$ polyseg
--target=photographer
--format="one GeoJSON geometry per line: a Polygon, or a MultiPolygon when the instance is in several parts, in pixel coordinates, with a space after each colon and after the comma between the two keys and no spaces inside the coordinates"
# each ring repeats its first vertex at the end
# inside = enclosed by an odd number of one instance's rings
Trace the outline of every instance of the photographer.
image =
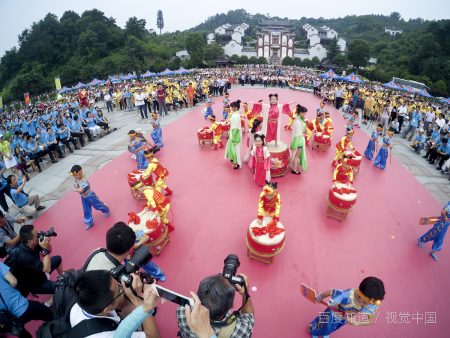
{"type": "Polygon", "coordinates": [[[59,275],[63,274],[62,260],[60,256],[49,257],[52,250],[49,237],[43,237],[39,238],[37,231],[32,224],[22,226],[19,233],[22,245],[19,250],[16,263],[17,267],[17,278],[24,289],[23,295],[31,292],[34,294],[55,294],[55,282],[47,280],[46,272],[50,274],[56,269],[59,275]],[[40,259],[42,256],[42,262],[40,259]]]}
{"type": "MultiPolygon", "coordinates": [[[[19,211],[25,215],[29,219],[33,219],[33,216],[37,211],[45,209],[45,206],[40,206],[40,199],[38,194],[27,195],[23,190],[26,183],[29,179],[29,175],[24,176],[22,181],[18,181],[13,175],[9,175],[6,179],[7,182],[10,187],[10,193],[13,200],[19,211]]],[[[10,210],[13,214],[13,210],[10,210]]],[[[13,209],[13,207],[9,208],[13,209]]]]}
{"type": "Polygon", "coordinates": [[[157,305],[159,300],[152,288],[148,285],[142,294],[143,286],[139,276],[132,274],[133,278],[132,287],[140,297],[141,294],[144,298],[142,299],[134,295],[130,287],[128,289],[123,281],[119,284],[107,271],[98,270],[83,273],[77,278],[74,288],[78,301],[72,308],[70,314],[70,321],[72,328],[84,320],[92,320],[96,318],[105,318],[114,322],[113,330],[87,336],[96,338],[107,337],[112,337],[116,335],[116,327],[118,337],[146,338],[160,338],[160,334],[152,315],[154,309],[157,305]],[[117,326],[121,319],[117,314],[116,309],[120,308],[124,298],[128,298],[136,309],[124,321],[124,327],[121,325],[117,326]],[[142,319],[143,331],[129,334],[131,329],[137,326],[142,319]]]}
{"type": "MultiPolygon", "coordinates": [[[[222,327],[216,327],[211,323],[215,335],[218,336],[220,332],[225,333],[224,337],[235,338],[251,337],[255,322],[254,317],[254,309],[251,299],[246,297],[245,291],[249,289],[248,279],[244,274],[239,274],[245,280],[246,289],[237,284],[233,287],[228,280],[221,276],[212,276],[206,278],[201,282],[197,293],[202,305],[208,309],[210,314],[210,320],[223,323],[231,314],[231,310],[234,306],[234,301],[236,289],[242,297],[242,302],[243,306],[240,313],[235,322],[227,326],[222,327]]],[[[179,306],[176,311],[177,315],[178,326],[181,331],[181,337],[186,338],[196,338],[198,337],[189,326],[187,318],[190,316],[186,314],[186,308],[179,306]]]]}
{"type": "Polygon", "coordinates": [[[21,245],[20,240],[20,235],[15,233],[14,227],[14,223],[22,224],[20,226],[25,226],[25,218],[16,218],[11,215],[7,213],[0,212],[0,247],[2,247],[8,255],[12,254],[13,252],[18,251],[21,245]]]}

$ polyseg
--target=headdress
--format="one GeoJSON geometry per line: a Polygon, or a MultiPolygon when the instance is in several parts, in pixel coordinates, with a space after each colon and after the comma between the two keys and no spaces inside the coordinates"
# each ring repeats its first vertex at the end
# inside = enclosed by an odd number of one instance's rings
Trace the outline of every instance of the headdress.
{"type": "Polygon", "coordinates": [[[246,102],[242,104],[244,107],[247,107],[248,105],[246,102]]]}
{"type": "Polygon", "coordinates": [[[149,158],[153,156],[154,154],[154,150],[151,148],[144,151],[144,156],[147,158],[149,158]]]}
{"type": "Polygon", "coordinates": [[[358,290],[358,294],[361,299],[366,303],[370,304],[374,304],[378,306],[381,304],[381,300],[374,300],[376,299],[366,297],[360,290],[358,290]]]}
{"type": "Polygon", "coordinates": [[[393,130],[388,130],[387,133],[392,135],[393,134],[396,132],[393,130]]]}
{"type": "Polygon", "coordinates": [[[225,96],[229,96],[229,93],[225,93],[225,96]]]}
{"type": "Polygon", "coordinates": [[[346,134],[349,135],[353,135],[354,134],[354,130],[350,129],[349,131],[348,129],[346,134]]]}
{"type": "Polygon", "coordinates": [[[270,182],[266,180],[265,182],[265,186],[264,186],[263,190],[265,194],[273,194],[277,189],[277,183],[271,182],[270,182]]]}
{"type": "Polygon", "coordinates": [[[379,125],[377,125],[377,129],[381,129],[379,130],[383,129],[383,126],[379,125]]]}
{"type": "Polygon", "coordinates": [[[141,181],[139,181],[135,182],[132,186],[131,189],[134,191],[138,189],[144,185],[145,184],[141,181]]]}
{"type": "Polygon", "coordinates": [[[215,121],[216,119],[217,118],[213,115],[211,115],[208,117],[211,121],[215,121]]]}
{"type": "Polygon", "coordinates": [[[316,116],[317,117],[322,117],[323,116],[323,112],[318,112],[316,116]]]}
{"type": "Polygon", "coordinates": [[[151,113],[151,115],[155,116],[159,115],[156,113],[151,113]]]}
{"type": "Polygon", "coordinates": [[[80,171],[70,172],[69,172],[72,176],[76,176],[82,174],[82,169],[78,170],[80,171]]]}
{"type": "Polygon", "coordinates": [[[135,130],[130,130],[127,134],[130,136],[135,136],[136,134],[135,130]]]}

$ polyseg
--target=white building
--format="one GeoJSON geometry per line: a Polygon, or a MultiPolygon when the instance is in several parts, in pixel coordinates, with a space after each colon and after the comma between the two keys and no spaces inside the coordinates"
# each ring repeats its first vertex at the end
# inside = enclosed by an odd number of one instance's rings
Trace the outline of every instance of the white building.
{"type": "Polygon", "coordinates": [[[305,24],[300,31],[302,37],[306,40],[310,47],[313,47],[320,43],[326,50],[331,42],[336,36],[337,39],[337,43],[342,53],[346,52],[346,42],[344,39],[340,38],[338,33],[334,30],[326,26],[319,27],[315,27],[309,24],[305,24]]]}
{"type": "Polygon", "coordinates": [[[390,35],[401,34],[402,34],[402,29],[397,27],[385,27],[385,32],[389,33],[390,35]]]}

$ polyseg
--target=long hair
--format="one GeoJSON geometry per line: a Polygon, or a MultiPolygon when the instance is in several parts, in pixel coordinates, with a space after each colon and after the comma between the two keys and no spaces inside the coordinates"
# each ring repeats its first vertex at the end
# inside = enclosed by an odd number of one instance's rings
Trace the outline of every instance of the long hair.
{"type": "Polygon", "coordinates": [[[259,126],[260,126],[261,122],[259,119],[255,119],[253,122],[253,127],[252,125],[251,133],[254,134],[259,126]]]}
{"type": "Polygon", "coordinates": [[[240,109],[240,105],[241,101],[239,100],[235,101],[230,104],[230,107],[234,107],[238,109],[238,110],[240,109]]]}

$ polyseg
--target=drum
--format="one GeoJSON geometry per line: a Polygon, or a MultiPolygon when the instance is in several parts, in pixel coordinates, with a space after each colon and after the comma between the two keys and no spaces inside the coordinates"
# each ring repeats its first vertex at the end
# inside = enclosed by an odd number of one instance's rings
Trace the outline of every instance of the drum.
{"type": "Polygon", "coordinates": [[[129,173],[128,176],[128,181],[130,188],[132,185],[132,184],[139,180],[143,182],[146,186],[152,186],[153,182],[152,175],[151,175],[147,178],[144,180],[141,179],[142,174],[146,171],[144,170],[133,170],[133,172],[129,173]]]}
{"type": "Polygon", "coordinates": [[[357,197],[357,191],[352,188],[348,189],[347,186],[341,183],[336,183],[331,189],[329,193],[329,202],[337,208],[346,210],[350,209],[355,205],[357,197]]]}
{"type": "Polygon", "coordinates": [[[143,237],[143,234],[150,236],[149,243],[154,242],[160,238],[165,235],[165,225],[159,220],[155,217],[155,213],[152,211],[144,211],[136,215],[140,218],[140,223],[135,225],[135,222],[130,222],[128,225],[134,230],[136,234],[136,238],[143,237]]]}
{"type": "Polygon", "coordinates": [[[278,147],[275,147],[274,141],[270,141],[267,145],[268,150],[271,156],[271,177],[275,177],[284,176],[288,170],[288,166],[290,155],[289,149],[287,145],[282,141],[278,142],[278,147]]]}
{"type": "MultiPolygon", "coordinates": [[[[265,217],[262,225],[258,225],[257,219],[252,222],[249,227],[247,234],[247,243],[255,252],[266,255],[275,254],[279,253],[282,249],[284,245],[285,241],[285,232],[270,238],[268,233],[260,236],[255,236],[252,229],[254,227],[261,228],[265,226],[273,220],[269,217],[265,217]]],[[[278,222],[276,227],[284,228],[282,224],[278,222]]]]}
{"type": "Polygon", "coordinates": [[[225,132],[229,132],[231,124],[230,126],[230,122],[223,121],[221,122],[222,126],[222,131],[225,132]]]}
{"type": "Polygon", "coordinates": [[[355,152],[353,153],[349,151],[346,152],[346,155],[352,158],[348,160],[348,163],[351,167],[356,168],[361,166],[361,162],[362,158],[361,154],[357,151],[355,149],[355,152]]]}
{"type": "Polygon", "coordinates": [[[331,141],[330,135],[325,134],[325,136],[323,132],[316,132],[314,135],[314,141],[316,141],[318,143],[325,144],[329,144],[331,141]]]}
{"type": "Polygon", "coordinates": [[[198,130],[198,139],[201,140],[208,140],[213,139],[213,131],[209,132],[206,130],[210,129],[208,127],[204,127],[204,128],[198,130]]]}

